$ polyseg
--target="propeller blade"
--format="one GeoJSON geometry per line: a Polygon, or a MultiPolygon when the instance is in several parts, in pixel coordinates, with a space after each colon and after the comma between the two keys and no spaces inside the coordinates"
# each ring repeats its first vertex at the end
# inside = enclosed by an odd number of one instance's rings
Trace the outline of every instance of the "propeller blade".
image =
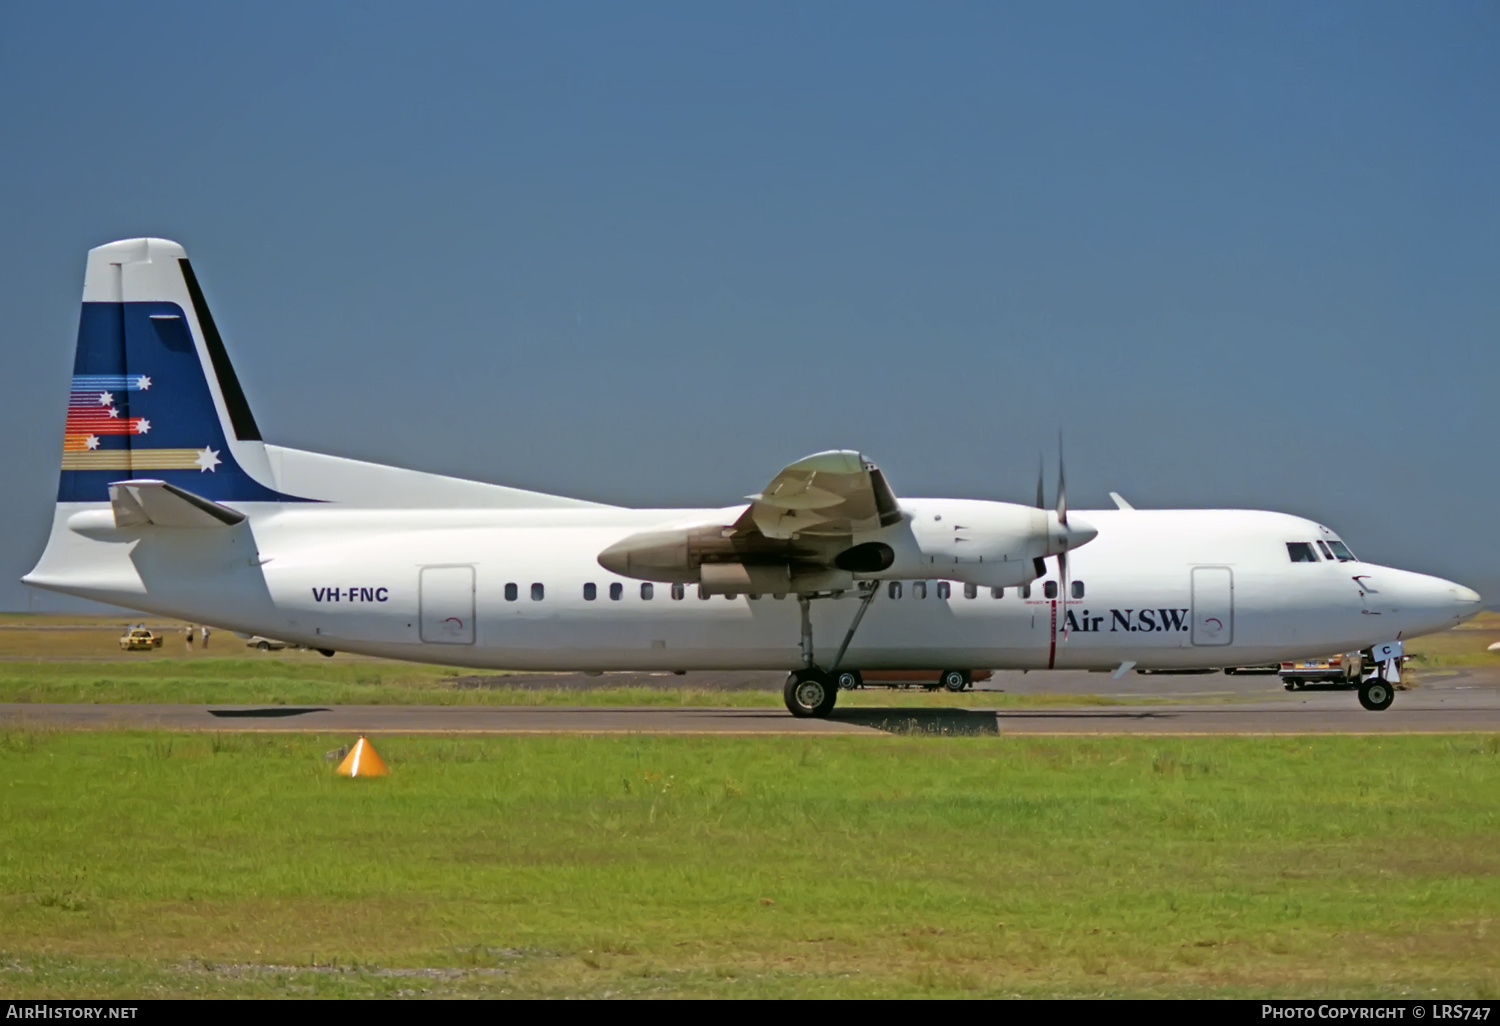
{"type": "Polygon", "coordinates": [[[1067,641],[1069,637],[1069,632],[1066,607],[1069,596],[1069,588],[1067,554],[1066,549],[1058,555],[1060,586],[1060,597],[1063,620],[1063,640],[1067,641]]]}
{"type": "Polygon", "coordinates": [[[1067,526],[1067,504],[1063,452],[1063,437],[1060,429],[1059,434],[1059,470],[1057,500],[1057,512],[1060,524],[1065,527],[1067,526]]]}
{"type": "Polygon", "coordinates": [[[1044,462],[1043,457],[1039,453],[1038,475],[1036,497],[1036,507],[1040,509],[1045,509],[1044,484],[1044,462]]]}

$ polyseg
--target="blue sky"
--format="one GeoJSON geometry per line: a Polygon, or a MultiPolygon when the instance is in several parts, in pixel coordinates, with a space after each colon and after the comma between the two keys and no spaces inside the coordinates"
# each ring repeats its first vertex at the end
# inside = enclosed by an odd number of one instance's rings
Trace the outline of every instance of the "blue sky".
{"type": "Polygon", "coordinates": [[[1341,531],[1362,557],[1454,577],[1500,600],[1495,391],[1500,316],[1500,9],[1489,3],[1004,3],[70,4],[0,5],[0,297],[8,499],[0,509],[0,608],[26,608],[22,575],[40,554],[51,515],[85,250],[115,238],[158,234],[187,246],[268,441],[631,505],[731,504],[786,463],[821,448],[856,447],[883,465],[898,493],[1028,499],[1038,456],[1065,430],[1072,505],[1100,505],[1116,489],[1140,506],[1248,506],[1308,514],[1341,531]]]}

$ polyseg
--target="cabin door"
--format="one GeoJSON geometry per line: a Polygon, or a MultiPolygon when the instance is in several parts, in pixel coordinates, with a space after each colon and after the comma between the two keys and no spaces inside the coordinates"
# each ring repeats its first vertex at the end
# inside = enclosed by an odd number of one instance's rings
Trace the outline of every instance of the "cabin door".
{"type": "Polygon", "coordinates": [[[1195,567],[1192,571],[1192,614],[1191,641],[1194,646],[1228,646],[1233,641],[1233,583],[1232,570],[1227,567],[1195,567]]]}
{"type": "Polygon", "coordinates": [[[475,574],[473,566],[428,566],[420,570],[420,637],[423,642],[439,644],[473,644],[475,640],[474,614],[475,610],[475,574]]]}

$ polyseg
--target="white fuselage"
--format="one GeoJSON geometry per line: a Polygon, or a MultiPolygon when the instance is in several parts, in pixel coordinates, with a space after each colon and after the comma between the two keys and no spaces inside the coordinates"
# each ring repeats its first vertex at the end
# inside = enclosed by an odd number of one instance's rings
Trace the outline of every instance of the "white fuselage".
{"type": "MultiPolygon", "coordinates": [[[[699,596],[698,587],[654,583],[643,598],[642,581],[614,575],[598,564],[600,551],[653,525],[716,515],[713,510],[539,509],[352,509],[329,505],[242,505],[250,519],[225,530],[118,529],[106,526],[108,505],[60,504],[51,547],[27,582],[101,601],[321,648],[466,667],[543,670],[789,669],[802,665],[797,596],[699,596]]],[[[860,669],[981,668],[1186,668],[1248,665],[1352,650],[1449,628],[1479,611],[1479,595],[1447,580],[1360,562],[1291,562],[1286,544],[1332,538],[1331,532],[1306,519],[1276,513],[1227,510],[1091,510],[1078,513],[1099,535],[1070,555],[1068,596],[1047,597],[1058,567],[1025,589],[940,584],[941,566],[926,580],[879,581],[880,589],[840,665],[860,669]]],[[[850,626],[859,598],[853,590],[811,602],[816,659],[825,667],[850,626]]],[[[910,524],[938,518],[947,500],[907,499],[900,505],[910,524]]]]}

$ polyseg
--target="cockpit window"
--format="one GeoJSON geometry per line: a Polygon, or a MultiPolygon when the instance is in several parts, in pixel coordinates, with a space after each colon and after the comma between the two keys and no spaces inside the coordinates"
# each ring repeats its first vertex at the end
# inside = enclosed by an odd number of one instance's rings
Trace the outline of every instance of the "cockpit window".
{"type": "Polygon", "coordinates": [[[1304,542],[1288,542],[1286,545],[1291,562],[1320,562],[1311,544],[1304,542]]]}
{"type": "Polygon", "coordinates": [[[1351,550],[1341,541],[1333,540],[1328,543],[1336,558],[1341,562],[1346,562],[1357,561],[1351,550]]]}
{"type": "Polygon", "coordinates": [[[1317,545],[1324,558],[1330,561],[1334,559],[1333,554],[1326,543],[1322,540],[1318,540],[1317,545]]]}

